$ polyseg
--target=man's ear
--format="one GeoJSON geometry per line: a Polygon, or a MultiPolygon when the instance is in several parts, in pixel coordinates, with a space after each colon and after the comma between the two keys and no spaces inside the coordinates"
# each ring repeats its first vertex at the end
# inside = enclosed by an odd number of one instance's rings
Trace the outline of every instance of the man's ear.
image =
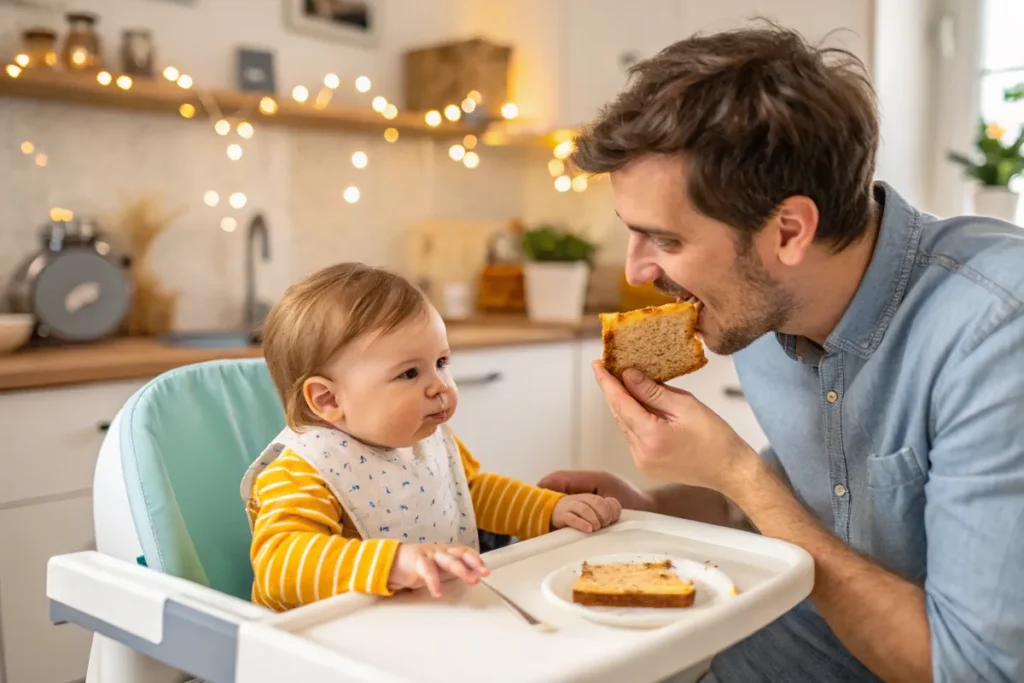
{"type": "Polygon", "coordinates": [[[801,263],[814,240],[818,226],[819,214],[815,201],[805,196],[792,196],[785,199],[779,207],[775,217],[778,232],[777,257],[779,261],[788,266],[794,266],[801,263]]]}
{"type": "Polygon", "coordinates": [[[332,381],[320,376],[314,376],[305,380],[303,384],[303,394],[307,407],[316,415],[327,423],[335,424],[341,421],[344,417],[337,394],[337,387],[332,381]]]}

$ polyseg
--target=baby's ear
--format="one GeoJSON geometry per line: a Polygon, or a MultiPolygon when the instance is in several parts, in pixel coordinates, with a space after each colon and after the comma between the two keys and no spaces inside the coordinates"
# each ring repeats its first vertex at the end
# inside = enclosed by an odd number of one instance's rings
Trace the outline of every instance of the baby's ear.
{"type": "Polygon", "coordinates": [[[327,423],[335,424],[341,421],[344,416],[337,395],[337,389],[334,383],[323,377],[315,376],[305,380],[303,384],[303,396],[307,406],[312,412],[327,423]]]}

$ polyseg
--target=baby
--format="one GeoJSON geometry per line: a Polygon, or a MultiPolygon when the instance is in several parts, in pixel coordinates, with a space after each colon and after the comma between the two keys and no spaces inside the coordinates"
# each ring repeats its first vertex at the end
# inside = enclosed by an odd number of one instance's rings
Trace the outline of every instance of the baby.
{"type": "Polygon", "coordinates": [[[251,555],[255,578],[251,597],[258,604],[280,611],[349,591],[381,595],[426,586],[433,596],[440,595],[442,578],[457,577],[472,584],[489,573],[479,553],[478,530],[530,539],[566,525],[587,533],[616,522],[622,510],[616,500],[592,495],[564,495],[484,471],[447,425],[458,406],[458,394],[449,369],[450,350],[443,321],[421,292],[407,281],[384,270],[348,263],[326,268],[289,289],[271,311],[264,327],[263,349],[269,370],[284,405],[287,425],[248,470],[240,487],[253,532],[251,555]]]}

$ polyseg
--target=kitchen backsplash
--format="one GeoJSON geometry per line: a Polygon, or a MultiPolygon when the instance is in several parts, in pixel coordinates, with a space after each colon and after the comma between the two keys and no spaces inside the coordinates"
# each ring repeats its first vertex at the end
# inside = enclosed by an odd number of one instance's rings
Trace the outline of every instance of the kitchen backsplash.
{"type": "MultiPolygon", "coordinates": [[[[377,135],[311,131],[259,125],[240,162],[230,162],[225,153],[228,142],[205,125],[166,116],[134,114],[38,101],[0,99],[0,168],[6,169],[0,191],[0,277],[4,286],[18,262],[38,248],[38,230],[52,207],[68,208],[80,216],[94,216],[103,224],[133,197],[159,191],[168,206],[185,210],[153,249],[153,268],[166,285],[182,293],[175,325],[179,329],[221,328],[237,324],[241,316],[243,256],[247,223],[257,210],[265,214],[271,230],[271,262],[257,262],[258,294],[269,301],[281,293],[289,282],[319,267],[342,260],[360,260],[408,272],[415,260],[410,257],[410,230],[429,221],[461,221],[467,228],[465,248],[452,247],[453,258],[462,261],[482,239],[470,230],[490,230],[516,219],[528,224],[557,221],[585,231],[603,245],[598,260],[612,264],[622,261],[626,233],[614,218],[607,183],[593,183],[585,193],[556,193],[546,167],[550,154],[543,150],[508,147],[479,149],[482,164],[472,171],[448,159],[448,141],[404,137],[392,145],[377,135]],[[20,150],[25,140],[46,156],[45,168],[20,150]],[[350,155],[360,149],[370,157],[366,169],[354,169],[350,155]],[[345,203],[341,192],[350,185],[358,186],[361,196],[356,204],[345,203]],[[228,207],[229,195],[244,192],[247,204],[239,211],[228,207]],[[204,204],[204,193],[217,191],[220,205],[213,209],[204,204]],[[229,234],[219,226],[226,215],[237,219],[237,228],[229,234]]],[[[471,279],[482,263],[458,263],[471,279]]]]}

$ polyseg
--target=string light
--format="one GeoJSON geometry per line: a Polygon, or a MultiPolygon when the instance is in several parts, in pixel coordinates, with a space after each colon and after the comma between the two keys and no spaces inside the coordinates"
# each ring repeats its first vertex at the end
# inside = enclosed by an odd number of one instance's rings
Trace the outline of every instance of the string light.
{"type": "Polygon", "coordinates": [[[177,81],[181,73],[175,67],[171,66],[167,66],[163,71],[162,74],[165,79],[171,82],[177,81]]]}
{"type": "Polygon", "coordinates": [[[518,116],[519,112],[518,107],[515,103],[510,102],[503,105],[501,109],[502,116],[507,119],[514,119],[518,116]]]}
{"type": "Polygon", "coordinates": [[[398,114],[398,110],[396,105],[389,103],[384,110],[382,114],[385,119],[392,120],[396,118],[398,114]]]}
{"type": "Polygon", "coordinates": [[[309,94],[308,90],[305,86],[299,85],[293,88],[292,92],[292,96],[295,101],[299,103],[304,103],[308,100],[309,94]]]}
{"type": "Polygon", "coordinates": [[[480,92],[476,90],[471,90],[467,95],[467,99],[474,101],[478,106],[482,101],[482,96],[480,92]]]}
{"type": "Polygon", "coordinates": [[[110,73],[106,71],[100,71],[96,77],[98,83],[104,86],[110,85],[113,79],[110,73]]]}
{"type": "Polygon", "coordinates": [[[478,167],[480,162],[480,158],[478,154],[471,151],[466,153],[462,163],[469,169],[474,169],[478,167]]]}
{"type": "Polygon", "coordinates": [[[329,73],[325,75],[323,82],[325,87],[332,89],[337,89],[340,85],[340,79],[337,74],[329,73]]]}
{"type": "Polygon", "coordinates": [[[399,138],[399,131],[395,128],[387,128],[384,132],[384,138],[388,143],[392,143],[396,142],[399,138]]]}
{"type": "Polygon", "coordinates": [[[48,156],[44,153],[38,153],[35,158],[35,162],[37,166],[42,167],[46,167],[48,163],[48,156]]]}
{"type": "Polygon", "coordinates": [[[30,141],[23,141],[20,146],[20,148],[23,154],[28,155],[32,154],[35,150],[35,145],[30,141]]]}
{"type": "Polygon", "coordinates": [[[132,87],[133,83],[132,78],[126,75],[120,75],[116,80],[116,85],[123,90],[128,90],[132,87]]]}
{"type": "Polygon", "coordinates": [[[574,143],[570,141],[565,141],[560,143],[554,148],[553,153],[556,159],[561,160],[567,159],[572,153],[574,149],[574,143]]]}
{"type": "Polygon", "coordinates": [[[471,150],[475,148],[478,144],[478,140],[476,136],[472,134],[467,134],[463,140],[463,145],[467,150],[471,150]]]}
{"type": "Polygon", "coordinates": [[[441,114],[436,110],[431,110],[425,113],[425,121],[428,126],[435,127],[441,124],[441,114]]]}
{"type": "Polygon", "coordinates": [[[47,66],[51,67],[57,65],[57,55],[54,51],[50,51],[46,53],[44,60],[47,66]]]}
{"type": "Polygon", "coordinates": [[[375,96],[371,102],[371,106],[373,110],[379,113],[383,113],[388,106],[387,100],[382,96],[375,96]]]}
{"type": "Polygon", "coordinates": [[[368,157],[366,153],[362,151],[358,151],[352,154],[351,160],[354,167],[358,169],[362,169],[366,168],[368,161],[368,157]]]}
{"type": "Polygon", "coordinates": [[[466,113],[469,114],[474,112],[476,108],[477,104],[474,100],[467,97],[467,98],[462,101],[461,106],[462,110],[466,113]]]}
{"type": "Polygon", "coordinates": [[[462,145],[457,144],[450,146],[449,152],[449,156],[452,160],[457,161],[461,161],[465,158],[466,154],[466,149],[462,145]]]}
{"type": "Polygon", "coordinates": [[[251,139],[254,134],[254,128],[250,122],[242,121],[238,123],[236,130],[239,136],[245,139],[251,139]]]}
{"type": "Polygon", "coordinates": [[[74,65],[78,66],[82,66],[86,63],[88,54],[84,48],[79,47],[74,49],[71,55],[71,60],[74,65]]]}
{"type": "Polygon", "coordinates": [[[15,64],[8,64],[6,67],[6,73],[12,78],[18,78],[22,71],[21,67],[20,67],[15,64]]]}
{"type": "Polygon", "coordinates": [[[572,180],[572,189],[577,192],[582,192],[586,190],[588,186],[588,181],[585,175],[576,175],[572,180]]]}
{"type": "Polygon", "coordinates": [[[68,209],[57,207],[53,207],[49,213],[50,219],[55,222],[71,222],[74,218],[74,212],[68,209]]]}
{"type": "Polygon", "coordinates": [[[219,203],[220,199],[219,194],[215,191],[211,190],[204,193],[204,203],[211,208],[216,207],[219,203]]]}
{"type": "Polygon", "coordinates": [[[565,170],[565,165],[561,159],[553,159],[548,162],[547,168],[552,177],[557,177],[564,174],[565,170]]]}
{"type": "Polygon", "coordinates": [[[231,160],[235,161],[240,160],[243,154],[243,151],[240,145],[236,144],[230,144],[227,148],[227,155],[231,160]]]}
{"type": "Polygon", "coordinates": [[[179,112],[181,116],[187,119],[190,119],[194,117],[196,112],[195,106],[190,103],[183,103],[179,108],[179,112]]]}
{"type": "Polygon", "coordinates": [[[237,220],[232,217],[228,216],[221,219],[220,228],[225,232],[230,233],[234,231],[237,227],[237,220]]]}
{"type": "Polygon", "coordinates": [[[266,115],[274,115],[278,110],[278,104],[272,97],[264,96],[259,103],[259,108],[262,113],[266,115]]]}
{"type": "Polygon", "coordinates": [[[354,186],[349,186],[344,190],[343,195],[344,200],[349,203],[353,204],[360,200],[360,192],[358,188],[354,186]]]}
{"type": "Polygon", "coordinates": [[[453,122],[459,120],[461,117],[461,109],[456,105],[452,104],[445,107],[444,112],[445,118],[453,122]]]}
{"type": "Polygon", "coordinates": [[[193,85],[193,81],[192,77],[187,74],[181,74],[176,80],[177,85],[183,89],[190,89],[193,85]]]}
{"type": "Polygon", "coordinates": [[[220,119],[215,123],[214,128],[215,132],[220,135],[224,136],[228,135],[231,131],[231,126],[230,122],[225,119],[220,119]]]}
{"type": "Polygon", "coordinates": [[[364,93],[368,92],[371,88],[371,80],[365,76],[361,76],[356,79],[355,84],[357,91],[364,93]]]}
{"type": "Polygon", "coordinates": [[[572,185],[571,179],[567,175],[562,175],[555,179],[554,183],[555,189],[559,192],[566,192],[570,190],[572,185]]]}
{"type": "Polygon", "coordinates": [[[229,204],[235,209],[243,209],[247,202],[247,198],[245,194],[240,192],[236,192],[231,194],[229,198],[229,204]]]}
{"type": "Polygon", "coordinates": [[[23,68],[27,67],[29,65],[30,59],[28,55],[24,54],[17,54],[14,60],[17,65],[23,68]]]}

